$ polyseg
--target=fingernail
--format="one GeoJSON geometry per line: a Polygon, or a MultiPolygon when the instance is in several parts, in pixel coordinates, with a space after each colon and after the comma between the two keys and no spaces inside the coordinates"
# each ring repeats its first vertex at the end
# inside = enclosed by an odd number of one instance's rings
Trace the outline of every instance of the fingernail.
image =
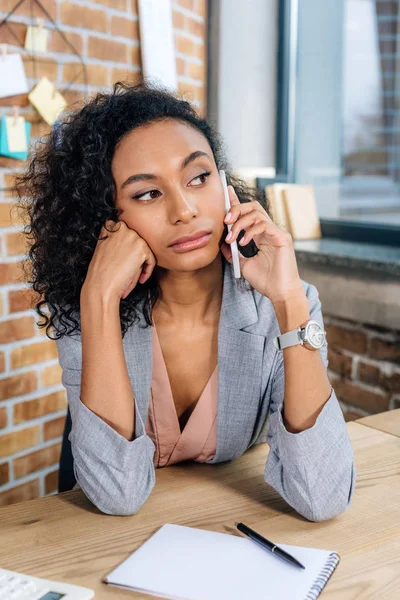
{"type": "Polygon", "coordinates": [[[231,215],[232,217],[231,212],[230,213],[229,211],[225,217],[225,221],[228,221],[231,217],[231,215]]]}
{"type": "Polygon", "coordinates": [[[228,241],[232,238],[233,235],[232,232],[229,232],[225,239],[228,241]]]}

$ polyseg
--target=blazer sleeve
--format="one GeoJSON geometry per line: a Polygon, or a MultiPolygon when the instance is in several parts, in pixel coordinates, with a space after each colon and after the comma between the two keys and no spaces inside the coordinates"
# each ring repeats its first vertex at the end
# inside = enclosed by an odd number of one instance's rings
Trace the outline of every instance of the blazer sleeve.
{"type": "MultiPolygon", "coordinates": [[[[283,422],[282,413],[284,397],[284,368],[283,353],[279,352],[279,361],[272,384],[270,411],[270,422],[267,439],[270,449],[263,478],[299,513],[310,521],[325,521],[338,515],[349,507],[353,496],[356,478],[353,450],[342,411],[333,388],[329,397],[313,426],[298,433],[292,433],[287,430],[283,422]]],[[[319,322],[323,327],[323,321],[318,291],[314,285],[308,284],[307,293],[310,309],[310,318],[319,322]]],[[[328,348],[327,344],[320,350],[326,370],[328,365],[328,348]]],[[[303,400],[299,396],[298,403],[303,400]]]]}
{"type": "Polygon", "coordinates": [[[66,390],[71,414],[72,427],[69,436],[73,458],[74,472],[77,482],[90,501],[102,512],[111,515],[126,515],[135,514],[148,498],[155,484],[155,471],[153,461],[155,446],[147,434],[135,400],[135,438],[130,442],[87,407],[80,399],[82,352],[81,335],[75,333],[56,340],[60,365],[62,369],[62,383],[66,390]]]}

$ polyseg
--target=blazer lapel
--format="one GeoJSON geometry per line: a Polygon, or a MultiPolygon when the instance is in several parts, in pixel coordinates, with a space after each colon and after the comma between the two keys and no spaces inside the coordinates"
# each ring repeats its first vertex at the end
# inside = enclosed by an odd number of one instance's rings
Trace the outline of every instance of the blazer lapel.
{"type": "MultiPolygon", "coordinates": [[[[218,396],[217,441],[216,453],[210,463],[226,461],[239,456],[248,448],[256,421],[261,397],[263,354],[265,341],[265,337],[245,330],[258,321],[257,307],[251,289],[243,291],[238,289],[238,283],[234,277],[232,266],[224,260],[224,283],[218,334],[218,396]]],[[[147,420],[152,374],[152,327],[143,327],[145,320],[141,313],[140,320],[127,329],[123,342],[129,377],[134,395],[143,423],[147,420]]]]}
{"type": "Polygon", "coordinates": [[[248,448],[257,418],[261,396],[263,355],[265,340],[264,336],[252,333],[245,329],[258,322],[257,307],[251,289],[242,291],[237,287],[241,284],[234,278],[232,265],[224,261],[224,283],[218,337],[218,402],[217,425],[217,444],[215,456],[209,463],[222,462],[240,456],[248,448]]]}

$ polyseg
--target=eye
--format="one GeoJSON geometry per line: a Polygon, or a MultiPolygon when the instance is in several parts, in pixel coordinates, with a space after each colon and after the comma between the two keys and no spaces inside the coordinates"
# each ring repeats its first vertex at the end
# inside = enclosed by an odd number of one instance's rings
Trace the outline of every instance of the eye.
{"type": "MultiPolygon", "coordinates": [[[[158,190],[154,189],[140,195],[134,196],[132,196],[132,199],[140,199],[144,202],[152,201],[151,200],[155,197],[151,197],[146,199],[143,197],[148,194],[152,194],[153,192],[160,193],[158,190]]],[[[204,172],[192,180],[193,181],[205,177],[207,181],[207,179],[211,174],[211,172],[204,172]]],[[[205,184],[205,181],[200,182],[205,184]]],[[[196,184],[194,187],[198,187],[196,184]]]]}
{"type": "MultiPolygon", "coordinates": [[[[206,177],[206,181],[207,179],[211,173],[212,172],[204,172],[198,176],[191,181],[196,181],[194,180],[199,179],[203,177],[206,177]]],[[[201,182],[204,183],[206,182],[201,182]]]]}

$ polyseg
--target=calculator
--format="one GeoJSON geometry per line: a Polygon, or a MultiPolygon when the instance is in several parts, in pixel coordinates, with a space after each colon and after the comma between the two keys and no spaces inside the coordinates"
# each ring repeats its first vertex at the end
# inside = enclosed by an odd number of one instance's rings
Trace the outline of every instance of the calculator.
{"type": "Polygon", "coordinates": [[[94,597],[94,590],[80,586],[38,578],[28,575],[7,570],[0,568],[0,600],[67,600],[88,600],[94,597]]]}

